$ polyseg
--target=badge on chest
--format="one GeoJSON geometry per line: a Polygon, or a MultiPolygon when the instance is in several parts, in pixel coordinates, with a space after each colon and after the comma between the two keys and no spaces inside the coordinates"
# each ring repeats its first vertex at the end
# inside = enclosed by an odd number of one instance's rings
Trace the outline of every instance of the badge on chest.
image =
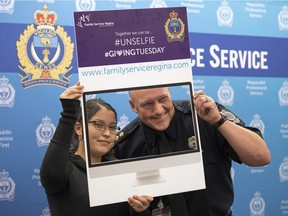
{"type": "Polygon", "coordinates": [[[164,206],[164,205],[161,199],[160,200],[157,206],[159,208],[157,208],[153,210],[152,211],[152,216],[170,216],[172,215],[169,206],[164,206]]]}

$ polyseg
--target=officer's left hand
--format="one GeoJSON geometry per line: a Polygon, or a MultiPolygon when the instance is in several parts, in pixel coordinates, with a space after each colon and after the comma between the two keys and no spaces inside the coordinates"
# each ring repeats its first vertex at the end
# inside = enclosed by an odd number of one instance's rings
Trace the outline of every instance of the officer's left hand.
{"type": "Polygon", "coordinates": [[[139,196],[135,195],[133,196],[128,198],[128,202],[131,207],[137,212],[141,212],[146,210],[150,205],[150,204],[153,200],[153,197],[145,195],[139,196]]]}
{"type": "Polygon", "coordinates": [[[204,91],[197,91],[193,96],[194,106],[196,110],[198,115],[204,120],[211,124],[213,124],[220,120],[221,116],[218,109],[216,104],[214,100],[210,97],[206,95],[204,91]]]}

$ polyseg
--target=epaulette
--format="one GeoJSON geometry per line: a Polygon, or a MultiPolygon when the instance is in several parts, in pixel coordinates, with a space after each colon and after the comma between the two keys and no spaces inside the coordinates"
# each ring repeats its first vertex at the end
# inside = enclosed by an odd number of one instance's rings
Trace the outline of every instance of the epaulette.
{"type": "Polygon", "coordinates": [[[186,114],[189,113],[193,112],[191,110],[191,103],[189,101],[185,100],[173,100],[173,103],[176,110],[177,108],[177,110],[182,112],[186,114]]]}
{"type": "Polygon", "coordinates": [[[125,139],[125,137],[131,133],[140,126],[140,122],[141,122],[139,118],[137,116],[134,120],[127,125],[117,134],[116,138],[116,142],[118,142],[124,139],[125,139]]]}

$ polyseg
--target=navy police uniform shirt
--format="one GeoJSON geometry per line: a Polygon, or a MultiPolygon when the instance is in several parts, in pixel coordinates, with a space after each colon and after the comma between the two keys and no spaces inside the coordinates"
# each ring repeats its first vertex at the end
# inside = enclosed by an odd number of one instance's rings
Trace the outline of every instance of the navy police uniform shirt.
{"type": "MultiPolygon", "coordinates": [[[[183,193],[184,200],[189,216],[224,216],[229,212],[234,198],[233,185],[230,172],[232,160],[241,163],[237,155],[230,146],[223,136],[211,125],[198,117],[198,121],[203,158],[206,186],[206,190],[195,191],[183,193]]],[[[158,132],[143,124],[138,117],[125,127],[118,135],[117,141],[114,148],[116,158],[121,159],[137,157],[150,155],[159,154],[159,148],[156,141],[158,132]]],[[[173,101],[175,109],[175,114],[169,126],[164,132],[170,146],[169,151],[175,152],[190,149],[188,143],[189,138],[195,135],[192,118],[191,107],[189,101],[173,101]]],[[[227,119],[244,127],[244,122],[222,105],[217,103],[218,109],[222,114],[226,115],[227,119]]],[[[159,198],[155,198],[150,207],[152,209],[157,207],[157,202],[159,202],[159,198]]],[[[250,127],[245,127],[255,132],[262,136],[258,129],[250,127]]],[[[164,196],[164,204],[169,205],[169,199],[164,196]]]]}

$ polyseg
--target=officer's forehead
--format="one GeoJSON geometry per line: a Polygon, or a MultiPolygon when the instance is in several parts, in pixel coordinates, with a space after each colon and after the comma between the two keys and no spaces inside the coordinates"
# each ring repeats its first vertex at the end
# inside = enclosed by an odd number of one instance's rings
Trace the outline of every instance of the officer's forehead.
{"type": "Polygon", "coordinates": [[[169,92],[169,88],[167,87],[163,87],[159,88],[153,88],[143,89],[133,90],[128,93],[130,93],[130,97],[136,99],[141,99],[153,97],[159,97],[166,94],[170,94],[169,92]]]}

